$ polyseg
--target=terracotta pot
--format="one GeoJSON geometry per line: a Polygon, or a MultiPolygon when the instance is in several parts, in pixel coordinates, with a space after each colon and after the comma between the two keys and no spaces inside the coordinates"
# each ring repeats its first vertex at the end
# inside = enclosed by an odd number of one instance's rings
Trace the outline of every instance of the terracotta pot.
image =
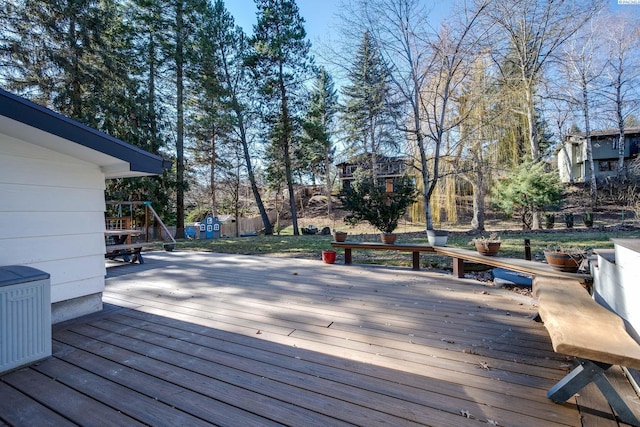
{"type": "Polygon", "coordinates": [[[325,263],[330,264],[331,264],[335,263],[336,257],[336,251],[330,250],[323,250],[322,253],[322,259],[325,263]]]}
{"type": "Polygon", "coordinates": [[[397,238],[397,235],[393,233],[381,233],[381,239],[382,243],[387,244],[394,244],[397,238]]]}
{"type": "Polygon", "coordinates": [[[476,249],[481,255],[488,256],[496,256],[498,253],[501,243],[502,242],[494,242],[484,243],[477,242],[475,245],[476,249]]]}
{"type": "Polygon", "coordinates": [[[334,240],[337,242],[342,242],[346,241],[347,237],[348,234],[346,232],[336,231],[333,235],[334,240]]]}
{"type": "Polygon", "coordinates": [[[563,252],[553,251],[544,251],[545,258],[548,264],[554,269],[558,271],[573,273],[577,272],[583,259],[584,258],[582,254],[568,254],[563,252]]]}

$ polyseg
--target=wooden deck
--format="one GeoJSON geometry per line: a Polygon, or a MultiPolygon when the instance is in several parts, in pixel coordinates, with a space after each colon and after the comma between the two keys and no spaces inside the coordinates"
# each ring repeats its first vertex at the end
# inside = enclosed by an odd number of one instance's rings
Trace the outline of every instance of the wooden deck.
{"type": "MultiPolygon", "coordinates": [[[[118,425],[339,426],[343,425],[528,426],[618,426],[594,385],[565,404],[554,404],[544,393],[569,370],[573,361],[553,352],[545,328],[531,319],[537,311],[534,299],[442,273],[406,269],[323,264],[319,261],[180,252],[145,253],[145,265],[126,265],[109,269],[104,311],[54,327],[53,358],[0,377],[0,425],[118,425]]],[[[627,393],[635,410],[639,403],[631,391],[627,393]]],[[[621,371],[612,375],[624,386],[621,371]]]]}

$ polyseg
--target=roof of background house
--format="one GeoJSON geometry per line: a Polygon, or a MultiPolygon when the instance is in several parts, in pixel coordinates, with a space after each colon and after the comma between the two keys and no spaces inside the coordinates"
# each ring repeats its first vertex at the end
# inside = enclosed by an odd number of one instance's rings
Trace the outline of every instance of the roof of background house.
{"type": "Polygon", "coordinates": [[[76,158],[99,165],[107,178],[115,178],[161,174],[165,168],[171,167],[171,163],[159,156],[146,151],[99,131],[2,89],[0,89],[0,133],[76,158]]]}
{"type": "MultiPolygon", "coordinates": [[[[595,131],[591,131],[590,134],[592,137],[607,136],[617,136],[620,134],[619,129],[605,129],[607,130],[595,131]]],[[[625,128],[625,135],[636,134],[640,134],[640,127],[634,127],[632,128],[625,128]]],[[[565,138],[572,137],[572,136],[577,137],[584,138],[587,134],[584,132],[577,132],[571,133],[566,134],[565,138]]]]}

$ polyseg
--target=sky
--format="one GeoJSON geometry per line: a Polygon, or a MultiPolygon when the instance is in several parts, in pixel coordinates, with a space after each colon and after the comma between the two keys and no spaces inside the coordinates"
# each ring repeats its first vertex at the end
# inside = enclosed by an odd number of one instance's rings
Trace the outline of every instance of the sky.
{"type": "MultiPolygon", "coordinates": [[[[301,16],[305,19],[305,29],[311,42],[318,40],[326,39],[325,35],[329,34],[332,26],[338,23],[337,13],[342,0],[298,0],[297,3],[301,16]]],[[[243,27],[246,33],[251,34],[253,26],[257,21],[255,4],[254,0],[225,0],[225,6],[234,17],[237,24],[243,27]]]]}
{"type": "MultiPolygon", "coordinates": [[[[305,20],[305,26],[309,39],[312,43],[329,40],[329,35],[339,23],[338,15],[342,0],[296,0],[301,15],[305,20]]],[[[224,0],[227,8],[234,17],[238,25],[242,26],[247,34],[251,34],[253,26],[256,22],[256,9],[254,0],[224,0]]],[[[640,13],[640,0],[606,0],[613,10],[623,9],[635,14],[640,13]]],[[[449,11],[455,0],[433,0],[437,8],[432,15],[434,19],[440,18],[449,11]]]]}
{"type": "MultiPolygon", "coordinates": [[[[305,21],[305,28],[308,39],[312,43],[311,52],[315,57],[316,64],[324,66],[331,70],[333,66],[322,59],[322,55],[318,56],[321,51],[326,50],[328,46],[335,45],[341,23],[340,17],[341,7],[346,0],[296,0],[300,15],[305,21]]],[[[241,26],[247,35],[252,35],[254,26],[257,22],[255,0],[224,0],[227,9],[235,19],[236,24],[241,26]]],[[[450,11],[455,0],[427,0],[427,3],[436,5],[430,15],[434,19],[439,20],[450,11]]],[[[334,78],[339,77],[334,74],[334,78]]]]}

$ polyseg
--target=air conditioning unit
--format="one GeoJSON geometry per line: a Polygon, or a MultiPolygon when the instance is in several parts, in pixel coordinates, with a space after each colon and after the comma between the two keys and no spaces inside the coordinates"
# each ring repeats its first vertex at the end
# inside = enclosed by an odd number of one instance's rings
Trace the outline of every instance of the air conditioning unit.
{"type": "Polygon", "coordinates": [[[51,316],[50,277],[48,273],[26,266],[6,266],[0,268],[0,374],[35,362],[51,355],[51,316]]]}

